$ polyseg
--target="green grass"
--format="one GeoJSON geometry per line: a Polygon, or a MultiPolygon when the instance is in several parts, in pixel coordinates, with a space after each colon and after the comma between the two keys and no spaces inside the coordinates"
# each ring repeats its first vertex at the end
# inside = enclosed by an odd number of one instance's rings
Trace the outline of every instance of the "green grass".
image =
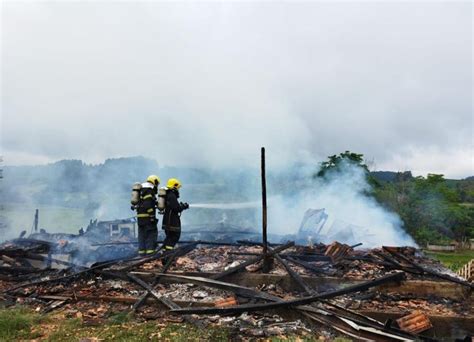
{"type": "MultiPolygon", "coordinates": [[[[0,309],[0,342],[35,339],[39,341],[58,342],[75,342],[88,338],[92,340],[107,341],[139,342],[144,341],[169,341],[173,342],[186,341],[231,341],[233,337],[225,327],[211,327],[201,328],[188,324],[171,324],[159,320],[155,321],[139,322],[133,319],[133,315],[123,312],[112,314],[102,325],[96,326],[84,325],[81,319],[77,318],[66,319],[60,312],[46,315],[41,315],[28,308],[22,307],[0,309]]],[[[272,337],[267,340],[274,342],[295,341],[314,342],[319,341],[318,334],[307,334],[303,336],[292,335],[284,337],[272,337]]],[[[352,340],[344,338],[335,338],[335,342],[348,342],[352,340]]]]}
{"type": "Polygon", "coordinates": [[[426,254],[438,260],[451,270],[456,271],[458,270],[468,262],[474,258],[474,250],[461,250],[463,251],[449,252],[441,252],[425,251],[426,254]]]}
{"type": "Polygon", "coordinates": [[[4,309],[0,309],[0,341],[9,341],[21,339],[33,339],[39,336],[37,332],[33,332],[32,329],[39,324],[47,321],[47,318],[40,315],[27,308],[19,307],[4,309]]]}
{"type": "Polygon", "coordinates": [[[80,319],[67,319],[55,317],[54,314],[48,315],[41,315],[26,307],[0,309],[0,342],[37,339],[41,341],[59,342],[78,341],[83,338],[96,338],[102,341],[128,341],[132,342],[151,341],[229,341],[228,331],[224,328],[212,328],[200,329],[192,325],[184,324],[164,324],[158,321],[140,322],[132,321],[132,316],[124,312],[114,314],[103,324],[99,326],[85,326],[80,319]]]}
{"type": "MultiPolygon", "coordinates": [[[[303,336],[305,337],[297,336],[290,336],[286,337],[286,335],[284,338],[280,337],[275,337],[268,339],[272,342],[311,342],[322,341],[317,337],[319,336],[303,336]]],[[[350,342],[354,340],[352,340],[347,338],[341,337],[337,337],[334,339],[330,341],[335,342],[350,342]]]]}
{"type": "Polygon", "coordinates": [[[83,338],[96,338],[105,341],[128,341],[132,342],[153,341],[229,341],[227,330],[220,328],[213,328],[199,329],[194,326],[185,324],[170,324],[164,327],[153,321],[144,323],[131,322],[120,324],[107,323],[99,327],[83,327],[76,322],[71,324],[64,324],[55,332],[48,337],[46,341],[55,342],[60,342],[77,341],[83,338]]]}
{"type": "Polygon", "coordinates": [[[130,322],[132,319],[133,318],[131,313],[125,311],[123,312],[112,314],[109,318],[109,322],[112,324],[122,324],[130,322]]]}

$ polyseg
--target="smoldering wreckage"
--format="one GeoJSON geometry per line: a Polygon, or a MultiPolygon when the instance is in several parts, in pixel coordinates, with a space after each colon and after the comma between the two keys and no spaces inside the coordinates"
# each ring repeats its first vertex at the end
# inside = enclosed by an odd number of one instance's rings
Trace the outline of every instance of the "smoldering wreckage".
{"type": "Polygon", "coordinates": [[[338,242],[323,244],[318,236],[327,217],[323,210],[308,210],[296,236],[267,236],[272,243],[267,242],[265,222],[263,232],[238,227],[223,223],[183,229],[183,236],[176,249],[169,251],[161,250],[152,256],[140,257],[136,255],[136,224],[134,219],[98,222],[93,220],[81,234],[50,234],[43,230],[3,243],[0,247],[0,297],[4,306],[29,305],[42,314],[61,309],[70,317],[81,317],[83,324],[100,325],[114,312],[134,312],[137,319],[164,322],[182,322],[199,326],[223,326],[234,340],[263,339],[274,336],[305,336],[330,340],[338,336],[365,341],[437,341],[441,340],[474,341],[474,309],[472,297],[474,283],[455,274],[414,247],[385,247],[369,249],[360,244],[350,245],[338,242]]]}
{"type": "MultiPolygon", "coordinates": [[[[335,337],[344,336],[358,340],[386,341],[399,340],[471,340],[474,324],[472,298],[473,283],[454,275],[414,247],[386,247],[370,249],[340,243],[303,245],[290,242],[267,245],[267,253],[263,253],[264,246],[256,240],[245,239],[245,235],[234,226],[217,225],[206,232],[189,230],[186,239],[174,251],[161,251],[151,257],[135,257],[134,221],[129,219],[105,222],[92,221],[86,231],[79,235],[49,234],[44,231],[3,243],[0,249],[1,298],[5,305],[26,304],[43,313],[62,309],[73,315],[79,313],[86,324],[100,324],[113,312],[130,310],[141,319],[191,323],[201,326],[218,325],[227,327],[237,339],[295,335],[335,337]],[[198,235],[211,236],[214,228],[216,239],[211,241],[197,240],[198,235]]],[[[257,237],[258,231],[246,232],[257,237]]]]}

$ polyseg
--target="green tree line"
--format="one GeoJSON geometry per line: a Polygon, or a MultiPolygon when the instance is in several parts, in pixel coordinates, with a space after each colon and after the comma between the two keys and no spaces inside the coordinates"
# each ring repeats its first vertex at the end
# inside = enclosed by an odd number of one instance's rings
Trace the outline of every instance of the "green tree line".
{"type": "Polygon", "coordinates": [[[474,181],[472,177],[462,180],[447,180],[440,174],[429,174],[425,177],[423,176],[413,177],[411,172],[370,172],[365,162],[362,154],[346,151],[337,155],[329,156],[327,161],[323,162],[314,177],[324,177],[333,172],[338,172],[346,162],[364,170],[367,180],[372,186],[372,191],[366,196],[372,196],[384,207],[398,214],[404,223],[404,228],[419,244],[434,243],[448,243],[454,240],[461,242],[474,238],[474,181]]]}

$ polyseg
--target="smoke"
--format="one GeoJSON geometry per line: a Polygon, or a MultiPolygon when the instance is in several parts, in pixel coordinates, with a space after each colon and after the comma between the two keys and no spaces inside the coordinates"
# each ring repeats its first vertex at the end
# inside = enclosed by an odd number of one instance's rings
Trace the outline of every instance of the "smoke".
{"type": "MultiPolygon", "coordinates": [[[[342,163],[338,171],[330,172],[323,178],[314,178],[315,166],[307,163],[268,174],[268,234],[298,238],[304,241],[311,235],[313,241],[329,243],[335,240],[350,244],[362,242],[367,248],[385,245],[401,245],[416,246],[415,241],[403,230],[403,223],[397,214],[389,211],[381,206],[370,194],[372,190],[363,169],[350,163],[342,163]],[[297,236],[305,213],[309,209],[323,209],[328,218],[320,233],[316,236],[316,226],[313,227],[313,232],[307,236],[297,236]]],[[[237,193],[245,193],[245,197],[255,200],[236,202],[228,202],[225,197],[218,203],[190,203],[191,211],[183,213],[183,222],[187,225],[198,223],[217,223],[224,211],[228,223],[254,227],[258,232],[261,224],[261,213],[260,188],[248,180],[246,185],[236,180],[227,182],[221,191],[231,198],[237,193]]],[[[258,175],[257,170],[247,169],[249,179],[257,181],[258,175]]]]}
{"type": "Polygon", "coordinates": [[[259,146],[268,147],[269,231],[282,234],[296,233],[307,208],[323,208],[330,217],[322,232],[328,239],[349,228],[366,245],[386,243],[413,244],[404,234],[400,218],[379,206],[366,192],[371,190],[363,174],[349,166],[325,179],[311,180],[310,161],[348,148],[376,159],[379,167],[391,170],[413,170],[415,174],[434,172],[463,178],[472,172],[472,15],[470,3],[360,3],[298,2],[263,3],[67,2],[7,2],[2,8],[2,152],[8,165],[42,163],[71,158],[97,163],[106,158],[146,154],[159,161],[147,164],[137,160],[117,160],[94,166],[72,161],[34,168],[10,168],[5,171],[4,190],[0,197],[4,224],[12,227],[13,234],[30,228],[34,209],[40,206],[41,229],[75,232],[91,218],[108,219],[130,217],[129,198],[130,185],[156,172],[164,179],[178,176],[184,183],[181,200],[195,205],[182,215],[185,224],[221,221],[224,209],[227,222],[259,228],[261,220],[259,204],[259,171],[251,168],[259,158],[259,146]],[[180,168],[163,168],[164,163],[180,168]]]}
{"type": "Polygon", "coordinates": [[[217,209],[227,210],[234,209],[240,209],[253,208],[257,207],[262,204],[261,203],[257,201],[253,201],[255,202],[222,203],[206,203],[190,204],[190,208],[198,208],[217,209]]]}
{"type": "Polygon", "coordinates": [[[2,152],[8,165],[41,163],[73,158],[96,163],[112,157],[146,155],[169,165],[201,167],[232,167],[254,164],[260,145],[279,152],[281,163],[298,161],[304,152],[320,158],[348,148],[376,159],[379,166],[389,170],[413,170],[415,174],[442,173],[451,177],[466,177],[472,173],[472,15],[470,2],[422,2],[374,1],[353,3],[324,1],[270,2],[51,1],[3,1],[2,6],[2,152]]]}
{"type": "MultiPolygon", "coordinates": [[[[206,169],[161,167],[154,161],[142,158],[111,159],[100,165],[89,165],[76,161],[64,161],[46,166],[32,167],[6,167],[3,192],[0,203],[8,208],[3,215],[9,220],[10,234],[2,238],[17,236],[22,229],[30,230],[35,208],[40,207],[40,228],[44,228],[49,232],[61,232],[76,233],[81,226],[86,227],[90,219],[106,220],[124,218],[134,215],[130,208],[129,200],[131,187],[134,182],[144,180],[149,173],[158,173],[163,181],[170,177],[178,177],[183,183],[180,200],[190,203],[190,208],[182,214],[183,229],[197,225],[223,222],[259,231],[261,224],[261,183],[259,170],[254,168],[232,169],[206,169]],[[19,178],[23,179],[20,184],[15,181],[19,178]]],[[[278,169],[270,168],[267,172],[268,229],[270,234],[288,235],[297,233],[306,210],[324,208],[328,220],[317,239],[328,243],[334,239],[349,243],[363,242],[366,248],[383,244],[414,245],[413,240],[405,234],[398,216],[385,210],[370,195],[371,187],[363,170],[350,164],[344,164],[338,172],[331,172],[324,178],[313,179],[317,164],[309,161],[278,169]]],[[[279,158],[278,154],[268,153],[268,159],[279,158]]]]}
{"type": "Polygon", "coordinates": [[[312,179],[309,174],[307,184],[298,186],[298,190],[291,191],[285,195],[270,198],[268,211],[270,232],[283,234],[296,233],[306,210],[324,208],[328,216],[328,220],[321,231],[321,236],[316,237],[321,241],[327,243],[338,237],[339,242],[352,243],[362,242],[365,247],[374,247],[384,245],[405,245],[416,246],[415,241],[403,230],[403,223],[396,213],[389,212],[385,209],[370,195],[371,187],[367,180],[363,169],[349,163],[344,163],[338,171],[331,172],[323,178],[312,179]]]}

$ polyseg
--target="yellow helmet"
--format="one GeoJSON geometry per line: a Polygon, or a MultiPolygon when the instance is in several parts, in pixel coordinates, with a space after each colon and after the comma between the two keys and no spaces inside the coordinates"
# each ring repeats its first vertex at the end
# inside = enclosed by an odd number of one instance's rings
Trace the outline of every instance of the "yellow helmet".
{"type": "Polygon", "coordinates": [[[167,182],[167,188],[170,189],[179,189],[182,185],[180,181],[178,179],[174,178],[170,178],[167,182]]]}
{"type": "Polygon", "coordinates": [[[158,186],[160,183],[160,178],[158,176],[154,175],[150,175],[149,177],[148,175],[147,182],[151,183],[155,186],[158,186]]]}

